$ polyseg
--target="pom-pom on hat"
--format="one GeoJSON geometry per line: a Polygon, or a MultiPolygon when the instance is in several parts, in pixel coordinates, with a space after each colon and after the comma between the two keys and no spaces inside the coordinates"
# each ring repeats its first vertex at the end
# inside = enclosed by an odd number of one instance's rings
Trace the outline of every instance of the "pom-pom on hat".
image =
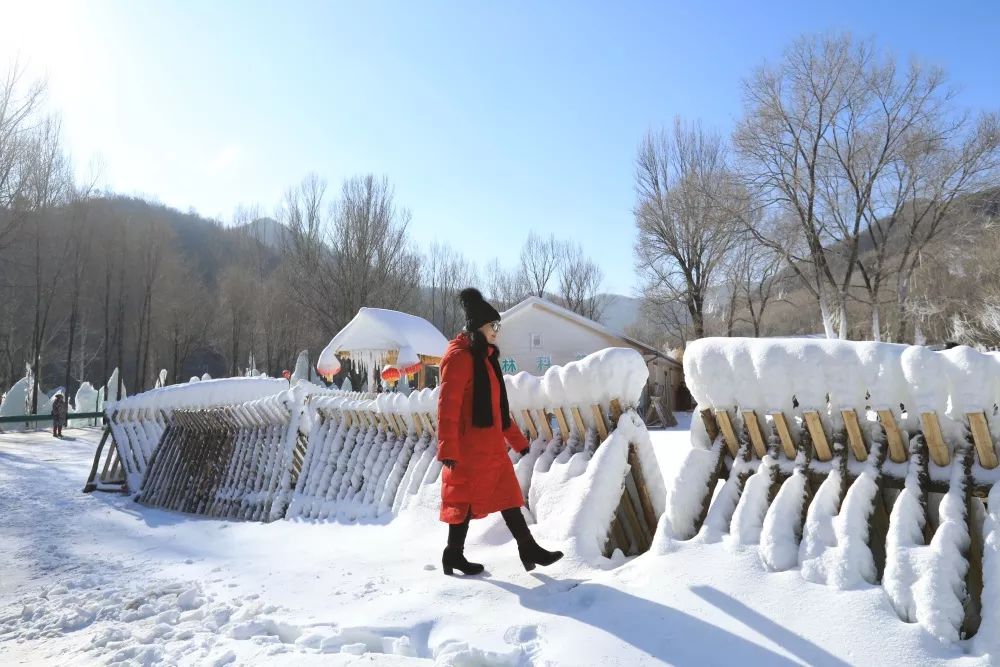
{"type": "Polygon", "coordinates": [[[462,290],[459,295],[465,314],[467,331],[473,331],[488,323],[500,320],[500,314],[493,306],[486,302],[479,290],[470,287],[462,290]]]}

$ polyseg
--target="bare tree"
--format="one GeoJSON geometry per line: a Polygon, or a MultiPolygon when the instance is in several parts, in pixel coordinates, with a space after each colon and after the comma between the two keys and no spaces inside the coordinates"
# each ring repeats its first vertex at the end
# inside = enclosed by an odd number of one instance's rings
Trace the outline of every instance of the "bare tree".
{"type": "Polygon", "coordinates": [[[733,242],[735,227],[734,211],[742,197],[726,165],[726,151],[720,136],[703,130],[699,124],[687,125],[676,118],[672,132],[648,133],[639,148],[635,177],[637,197],[634,213],[639,234],[635,249],[638,267],[645,275],[646,283],[644,294],[647,302],[660,309],[671,319],[675,319],[674,302],[682,304],[691,323],[694,337],[705,336],[706,303],[722,263],[733,242]]]}
{"type": "Polygon", "coordinates": [[[19,223],[23,222],[24,208],[21,204],[37,144],[36,135],[40,109],[44,99],[45,85],[42,81],[25,82],[25,69],[19,62],[15,61],[8,69],[5,76],[0,81],[0,249],[10,242],[10,238],[19,223]]]}
{"type": "Polygon", "coordinates": [[[531,231],[522,248],[520,258],[520,268],[525,280],[536,297],[543,297],[550,282],[559,270],[561,261],[564,253],[563,246],[552,234],[548,239],[544,239],[531,231]]]}
{"type": "Polygon", "coordinates": [[[514,306],[532,293],[532,287],[528,283],[526,274],[519,269],[511,270],[505,269],[498,260],[494,258],[484,269],[484,283],[485,293],[490,302],[501,310],[506,310],[514,306]]]}
{"type": "Polygon", "coordinates": [[[780,275],[783,264],[781,255],[768,246],[760,243],[751,233],[743,231],[739,235],[726,259],[725,271],[726,279],[724,289],[727,302],[725,316],[726,336],[735,336],[737,324],[749,324],[755,337],[760,337],[766,309],[779,294],[780,275]]]}
{"type": "Polygon", "coordinates": [[[349,179],[342,185],[341,198],[329,207],[329,213],[324,213],[325,183],[313,175],[308,177],[300,187],[288,193],[281,216],[290,229],[289,253],[296,269],[292,284],[297,301],[322,323],[327,332],[336,332],[363,306],[401,307],[415,303],[419,278],[419,260],[408,239],[409,211],[396,208],[393,189],[386,179],[367,175],[349,179]]]}
{"type": "Polygon", "coordinates": [[[603,272],[594,261],[584,256],[582,247],[578,244],[566,243],[563,248],[558,281],[560,299],[565,307],[583,316],[596,321],[600,319],[606,304],[599,292],[603,279],[603,272]]]}
{"type": "Polygon", "coordinates": [[[433,242],[422,265],[423,273],[423,284],[426,291],[426,314],[431,322],[447,335],[458,331],[464,324],[463,311],[457,297],[458,293],[466,286],[479,284],[478,272],[474,264],[448,245],[433,242]]]}
{"type": "Polygon", "coordinates": [[[912,206],[945,213],[940,203],[975,186],[993,158],[985,157],[995,150],[995,119],[985,118],[979,123],[983,131],[964,141],[966,123],[951,106],[952,95],[940,70],[915,64],[902,68],[868,42],[857,42],[848,35],[801,38],[788,49],[779,65],[759,67],[744,84],[745,114],[734,136],[742,160],[741,170],[763,206],[773,214],[797,220],[798,233],[808,249],[804,257],[790,251],[787,236],[757,236],[781,255],[817,302],[827,336],[846,338],[849,332],[848,304],[860,273],[872,305],[873,336],[880,338],[879,293],[892,268],[886,264],[891,244],[903,240],[899,224],[904,218],[915,225],[916,244],[934,234],[926,215],[913,216],[906,213],[912,206]]]}

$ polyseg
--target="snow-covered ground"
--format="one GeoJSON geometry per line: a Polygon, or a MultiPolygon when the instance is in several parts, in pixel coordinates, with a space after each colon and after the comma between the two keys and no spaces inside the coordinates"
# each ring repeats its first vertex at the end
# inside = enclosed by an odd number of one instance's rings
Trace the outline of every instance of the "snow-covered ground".
{"type": "MultiPolygon", "coordinates": [[[[432,508],[408,511],[388,522],[362,526],[287,520],[266,524],[210,520],[145,508],[120,495],[81,493],[100,431],[66,430],[70,439],[58,442],[45,433],[0,434],[0,664],[357,665],[633,665],[934,664],[949,660],[958,665],[987,664],[985,659],[963,657],[962,647],[941,645],[917,625],[900,622],[881,587],[866,586],[845,593],[804,581],[798,570],[768,573],[756,547],[679,542],[665,555],[646,554],[616,569],[599,569],[571,558],[528,575],[520,566],[514,544],[498,516],[473,524],[466,553],[488,567],[479,578],[444,577],[438,563],[446,532],[432,508]]],[[[688,450],[687,414],[679,428],[651,433],[665,478],[672,479],[688,450]]]]}

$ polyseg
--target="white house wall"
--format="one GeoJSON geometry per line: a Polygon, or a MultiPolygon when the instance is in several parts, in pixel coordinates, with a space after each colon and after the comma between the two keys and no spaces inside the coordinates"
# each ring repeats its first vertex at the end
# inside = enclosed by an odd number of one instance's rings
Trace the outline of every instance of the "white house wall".
{"type": "MultiPolygon", "coordinates": [[[[559,315],[537,307],[530,307],[505,318],[497,343],[500,349],[501,360],[514,359],[518,371],[525,371],[538,375],[544,373],[546,367],[540,367],[539,359],[548,360],[550,365],[562,365],[579,359],[593,352],[609,347],[633,347],[622,339],[605,335],[559,315]],[[541,335],[541,346],[532,347],[532,334],[541,335]]],[[[509,368],[504,371],[510,373],[509,368]]]]}

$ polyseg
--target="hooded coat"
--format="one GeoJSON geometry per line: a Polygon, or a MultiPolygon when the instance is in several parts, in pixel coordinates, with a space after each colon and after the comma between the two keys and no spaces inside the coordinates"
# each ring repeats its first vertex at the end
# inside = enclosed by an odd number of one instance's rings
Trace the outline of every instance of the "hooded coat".
{"type": "MultiPolygon", "coordinates": [[[[467,335],[458,335],[449,345],[440,365],[441,381],[438,405],[438,460],[455,460],[454,468],[442,468],[442,499],[440,519],[449,524],[463,523],[470,510],[473,518],[481,518],[493,512],[524,506],[523,494],[514,472],[507,445],[517,452],[530,446],[513,418],[505,431],[501,414],[499,381],[487,358],[477,362],[487,365],[490,384],[493,414],[493,426],[481,428],[473,426],[473,378],[475,361],[467,335]]],[[[490,355],[495,349],[490,345],[490,355]]]]}

